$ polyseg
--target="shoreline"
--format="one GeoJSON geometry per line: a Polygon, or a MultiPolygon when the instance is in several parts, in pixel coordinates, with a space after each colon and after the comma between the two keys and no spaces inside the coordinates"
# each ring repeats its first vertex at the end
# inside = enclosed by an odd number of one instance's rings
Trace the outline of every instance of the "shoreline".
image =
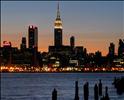
{"type": "Polygon", "coordinates": [[[64,71],[62,72],[0,72],[1,73],[123,73],[124,75],[124,71],[97,71],[91,72],[93,71],[82,72],[74,71],[72,72],[68,71],[64,71]]]}

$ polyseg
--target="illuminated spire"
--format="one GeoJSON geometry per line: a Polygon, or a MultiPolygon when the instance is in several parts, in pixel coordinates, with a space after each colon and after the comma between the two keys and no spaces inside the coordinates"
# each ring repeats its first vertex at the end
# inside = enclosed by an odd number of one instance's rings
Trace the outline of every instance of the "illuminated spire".
{"type": "Polygon", "coordinates": [[[59,2],[58,1],[57,11],[57,15],[54,25],[55,29],[56,28],[62,29],[62,22],[60,16],[59,6],[59,2]]]}

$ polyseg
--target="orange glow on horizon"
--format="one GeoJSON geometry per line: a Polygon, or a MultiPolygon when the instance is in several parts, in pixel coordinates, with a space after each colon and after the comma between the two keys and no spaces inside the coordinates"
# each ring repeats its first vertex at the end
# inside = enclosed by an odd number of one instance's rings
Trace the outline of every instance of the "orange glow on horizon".
{"type": "MultiPolygon", "coordinates": [[[[94,52],[98,51],[102,52],[102,55],[105,56],[107,55],[108,51],[108,49],[110,41],[107,41],[107,39],[105,40],[98,40],[100,41],[95,40],[95,41],[91,39],[92,40],[84,39],[80,39],[83,37],[74,37],[76,38],[75,41],[75,46],[82,46],[87,49],[87,52],[90,53],[96,53],[94,52]]],[[[12,47],[16,47],[20,48],[21,40],[21,39],[23,35],[20,33],[16,33],[14,34],[1,34],[2,36],[1,41],[9,41],[12,43],[12,47]]],[[[53,45],[53,36],[43,36],[40,34],[38,41],[38,51],[43,52],[48,52],[48,47],[49,45],[53,45]]],[[[68,36],[63,36],[63,40],[64,38],[63,43],[65,45],[70,45],[69,41],[70,35],[68,36]]],[[[112,42],[114,43],[116,47],[115,51],[117,52],[118,44],[118,39],[117,39],[114,41],[112,42]]],[[[26,35],[27,45],[28,48],[28,39],[26,35]]],[[[2,44],[3,46],[3,43],[1,42],[2,44]]],[[[52,32],[51,34],[53,34],[52,32]]],[[[74,36],[76,36],[75,34],[74,36]]]]}
{"type": "MultiPolygon", "coordinates": [[[[96,53],[94,52],[98,51],[102,52],[102,55],[105,56],[107,55],[107,51],[105,50],[101,50],[100,48],[102,47],[97,48],[90,46],[84,48],[87,48],[87,52],[90,53],[96,53]]],[[[41,45],[39,49],[38,47],[38,51],[41,52],[48,52],[48,48],[47,44],[48,46],[47,42],[46,45],[44,42],[44,47],[42,46],[41,45]]],[[[20,48],[20,47],[16,42],[12,42],[12,47],[16,47],[20,48]]],[[[3,44],[2,43],[2,45],[3,45],[3,44]]],[[[104,48],[103,47],[103,49],[104,49],[104,48]]]]}

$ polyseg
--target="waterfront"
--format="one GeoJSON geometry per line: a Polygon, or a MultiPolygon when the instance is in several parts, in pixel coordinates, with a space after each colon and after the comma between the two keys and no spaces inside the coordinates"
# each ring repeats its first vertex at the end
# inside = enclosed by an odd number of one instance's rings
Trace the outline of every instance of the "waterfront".
{"type": "Polygon", "coordinates": [[[124,67],[109,67],[111,66],[103,67],[83,67],[79,66],[71,67],[72,66],[68,67],[70,66],[66,67],[50,67],[46,66],[40,67],[29,66],[21,65],[17,66],[15,65],[11,66],[13,65],[9,66],[1,66],[0,71],[3,72],[16,72],[14,73],[18,72],[17,73],[21,72],[30,73],[34,72],[32,73],[36,72],[34,73],[50,72],[124,72],[124,67]]]}
{"type": "Polygon", "coordinates": [[[74,99],[75,89],[75,81],[78,80],[79,82],[79,94],[80,100],[84,99],[83,98],[83,86],[88,80],[89,84],[89,100],[94,100],[94,96],[93,89],[94,85],[99,82],[99,79],[102,79],[103,87],[103,92],[105,91],[104,87],[107,86],[108,86],[108,91],[110,98],[110,100],[123,100],[124,96],[124,94],[120,96],[121,95],[117,95],[116,90],[112,84],[112,81],[116,75],[116,77],[124,76],[124,74],[122,73],[1,73],[1,100],[51,100],[52,94],[53,89],[56,88],[58,92],[58,100],[72,100],[74,99]]]}

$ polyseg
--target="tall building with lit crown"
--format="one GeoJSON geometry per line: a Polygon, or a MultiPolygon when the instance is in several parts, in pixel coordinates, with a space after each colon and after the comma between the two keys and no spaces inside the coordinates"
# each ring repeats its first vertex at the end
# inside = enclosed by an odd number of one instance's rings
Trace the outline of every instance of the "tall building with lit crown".
{"type": "Polygon", "coordinates": [[[29,45],[27,46],[29,46],[29,50],[31,50],[33,55],[32,58],[32,64],[33,66],[37,66],[38,65],[37,61],[38,63],[37,59],[38,45],[38,28],[35,26],[31,25],[30,27],[29,25],[28,34],[28,41],[29,45]]]}
{"type": "Polygon", "coordinates": [[[62,22],[60,17],[59,4],[58,2],[57,15],[54,25],[54,46],[58,47],[62,46],[62,22]]]}
{"type": "Polygon", "coordinates": [[[70,45],[67,45],[63,44],[63,32],[62,21],[60,17],[59,4],[58,2],[57,12],[57,16],[54,23],[54,45],[49,46],[48,53],[48,59],[50,66],[55,67],[62,67],[70,65],[75,66],[73,65],[78,65],[80,64],[81,66],[82,62],[81,64],[83,57],[83,46],[76,46],[75,48],[75,38],[73,35],[70,39],[70,45]],[[77,50],[77,55],[76,53],[77,50]]]}
{"type": "Polygon", "coordinates": [[[29,49],[34,49],[38,50],[38,28],[35,26],[31,25],[30,27],[29,25],[28,34],[28,43],[29,49]]]}

